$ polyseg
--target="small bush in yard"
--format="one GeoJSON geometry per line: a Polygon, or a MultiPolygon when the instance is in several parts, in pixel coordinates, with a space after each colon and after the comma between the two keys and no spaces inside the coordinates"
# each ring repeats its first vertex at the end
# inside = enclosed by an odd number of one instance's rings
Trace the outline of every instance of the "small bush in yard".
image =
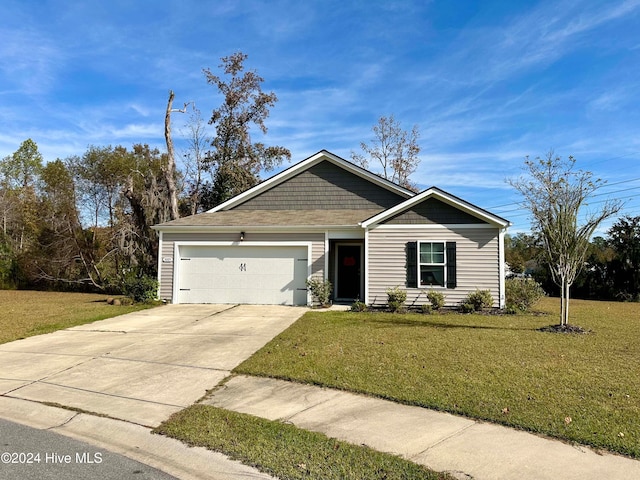
{"type": "Polygon", "coordinates": [[[421,307],[421,312],[424,314],[431,314],[433,310],[432,305],[428,304],[422,304],[421,307]]]}
{"type": "Polygon", "coordinates": [[[460,312],[463,313],[471,313],[475,311],[476,310],[474,305],[470,303],[466,302],[464,302],[460,304],[460,312]]]}
{"type": "Polygon", "coordinates": [[[328,280],[324,280],[318,277],[314,277],[307,280],[306,283],[307,287],[310,291],[315,301],[322,307],[326,307],[330,305],[330,298],[332,291],[332,283],[328,280]]]}
{"type": "Polygon", "coordinates": [[[405,308],[405,304],[407,297],[407,293],[403,290],[398,287],[390,288],[386,291],[388,298],[388,305],[390,310],[395,313],[404,312],[405,308]]]}
{"type": "Polygon", "coordinates": [[[484,309],[492,307],[493,303],[493,298],[489,290],[477,290],[474,292],[469,293],[461,305],[461,309],[464,313],[468,313],[469,308],[472,308],[472,311],[480,311],[484,309]]]}
{"type": "Polygon", "coordinates": [[[433,310],[439,311],[445,304],[445,295],[441,292],[431,290],[427,293],[427,297],[433,310]]]}
{"type": "Polygon", "coordinates": [[[156,278],[146,275],[139,276],[132,273],[126,276],[122,283],[122,290],[125,295],[136,302],[151,302],[157,299],[158,291],[158,282],[156,278]]]}
{"type": "Polygon", "coordinates": [[[517,311],[525,312],[542,298],[546,295],[540,284],[531,278],[510,278],[505,281],[506,304],[509,311],[517,311]]]}
{"type": "Polygon", "coordinates": [[[359,300],[357,300],[350,306],[350,311],[355,312],[364,312],[368,310],[367,305],[363,302],[359,300]]]}

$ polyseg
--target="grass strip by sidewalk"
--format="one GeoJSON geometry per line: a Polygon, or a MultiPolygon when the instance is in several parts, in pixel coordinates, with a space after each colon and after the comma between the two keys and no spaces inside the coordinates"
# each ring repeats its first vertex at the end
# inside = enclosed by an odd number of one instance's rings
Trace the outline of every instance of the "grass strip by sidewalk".
{"type": "Polygon", "coordinates": [[[149,308],[149,305],[140,304],[128,306],[113,306],[106,303],[107,295],[78,293],[4,290],[0,290],[0,344],[36,335],[43,334],[124,314],[149,308]]]}
{"type": "Polygon", "coordinates": [[[571,300],[572,322],[593,331],[588,335],[571,335],[540,332],[540,328],[557,322],[558,300],[547,298],[538,307],[547,314],[513,315],[404,314],[336,312],[309,312],[236,369],[234,373],[273,377],[367,394],[406,404],[415,405],[506,425],[640,458],[640,304],[571,300]]]}
{"type": "Polygon", "coordinates": [[[375,451],[367,447],[354,445],[330,438],[322,434],[303,430],[291,425],[234,412],[207,405],[196,404],[174,415],[154,431],[180,440],[192,446],[201,446],[224,454],[245,464],[282,479],[320,479],[324,480],[341,479],[399,479],[452,480],[448,475],[437,473],[396,456],[375,451]]]}

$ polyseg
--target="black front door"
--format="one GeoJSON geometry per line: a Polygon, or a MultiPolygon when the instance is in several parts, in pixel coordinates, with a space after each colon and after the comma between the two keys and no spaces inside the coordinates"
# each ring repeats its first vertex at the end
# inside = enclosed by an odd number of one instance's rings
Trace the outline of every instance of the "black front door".
{"type": "Polygon", "coordinates": [[[361,245],[343,245],[337,244],[336,260],[337,264],[336,288],[335,297],[339,300],[354,300],[361,297],[361,245]]]}

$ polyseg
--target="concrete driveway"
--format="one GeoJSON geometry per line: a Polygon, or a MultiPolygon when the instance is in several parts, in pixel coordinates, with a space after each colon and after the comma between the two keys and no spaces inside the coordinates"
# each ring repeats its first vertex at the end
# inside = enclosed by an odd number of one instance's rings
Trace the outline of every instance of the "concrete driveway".
{"type": "Polygon", "coordinates": [[[0,345],[0,395],[11,398],[52,403],[75,408],[154,428],[172,414],[194,403],[229,374],[231,370],[298,319],[307,309],[280,306],[182,305],[168,305],[47,334],[0,345]]]}

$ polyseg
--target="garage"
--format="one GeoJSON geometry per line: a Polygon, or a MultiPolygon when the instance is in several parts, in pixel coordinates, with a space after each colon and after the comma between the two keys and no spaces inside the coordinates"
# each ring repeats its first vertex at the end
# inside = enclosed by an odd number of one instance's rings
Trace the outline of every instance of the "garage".
{"type": "Polygon", "coordinates": [[[247,244],[241,245],[178,245],[175,297],[178,303],[264,304],[307,305],[306,279],[309,271],[308,250],[306,246],[261,246],[247,244]]]}

